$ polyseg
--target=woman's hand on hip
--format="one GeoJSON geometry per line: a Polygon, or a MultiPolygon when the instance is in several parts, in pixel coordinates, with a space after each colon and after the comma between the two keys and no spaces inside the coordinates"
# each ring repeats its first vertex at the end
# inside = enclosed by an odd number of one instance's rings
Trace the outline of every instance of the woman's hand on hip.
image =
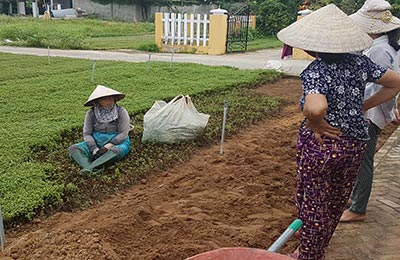
{"type": "Polygon", "coordinates": [[[330,125],[325,119],[322,119],[317,121],[313,121],[307,120],[306,125],[306,127],[310,128],[314,133],[316,139],[320,144],[324,143],[322,137],[321,138],[322,135],[335,139],[339,139],[339,136],[342,132],[337,128],[330,125]]]}

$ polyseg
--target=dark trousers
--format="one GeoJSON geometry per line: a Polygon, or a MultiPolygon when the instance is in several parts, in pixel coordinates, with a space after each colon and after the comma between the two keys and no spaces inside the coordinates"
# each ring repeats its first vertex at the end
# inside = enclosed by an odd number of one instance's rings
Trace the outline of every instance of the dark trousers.
{"type": "Polygon", "coordinates": [[[352,193],[351,198],[353,202],[349,209],[352,213],[361,214],[365,214],[366,212],[367,206],[371,192],[373,180],[374,166],[374,156],[376,151],[376,147],[379,134],[382,130],[380,128],[371,122],[369,126],[369,133],[370,139],[367,144],[366,150],[364,154],[363,160],[359,171],[357,177],[352,193]]]}

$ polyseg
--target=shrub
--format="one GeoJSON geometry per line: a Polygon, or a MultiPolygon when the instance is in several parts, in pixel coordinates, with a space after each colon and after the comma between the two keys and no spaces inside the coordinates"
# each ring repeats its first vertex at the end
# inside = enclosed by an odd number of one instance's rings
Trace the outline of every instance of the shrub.
{"type": "Polygon", "coordinates": [[[153,43],[151,44],[143,44],[138,47],[138,50],[142,51],[151,52],[158,52],[160,51],[157,45],[153,43]]]}
{"type": "Polygon", "coordinates": [[[293,21],[293,15],[289,12],[289,7],[282,3],[278,0],[264,0],[257,3],[254,9],[257,16],[257,27],[259,31],[266,35],[275,35],[278,31],[287,26],[293,21]]]}

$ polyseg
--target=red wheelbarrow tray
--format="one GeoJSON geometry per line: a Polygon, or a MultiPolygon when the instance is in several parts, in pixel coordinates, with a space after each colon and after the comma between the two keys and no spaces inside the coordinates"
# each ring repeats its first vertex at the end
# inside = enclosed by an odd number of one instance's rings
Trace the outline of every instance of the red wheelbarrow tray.
{"type": "Polygon", "coordinates": [[[293,260],[292,258],[276,253],[269,252],[263,249],[240,247],[234,247],[230,248],[222,248],[210,251],[204,252],[186,259],[187,260],[293,260]]]}

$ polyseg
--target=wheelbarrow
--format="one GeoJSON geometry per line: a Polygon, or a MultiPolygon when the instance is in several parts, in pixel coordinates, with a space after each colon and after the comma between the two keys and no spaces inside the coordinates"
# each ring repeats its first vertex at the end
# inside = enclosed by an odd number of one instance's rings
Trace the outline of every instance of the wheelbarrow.
{"type": "Polygon", "coordinates": [[[302,224],[301,220],[296,219],[267,250],[254,248],[240,247],[231,247],[221,248],[210,251],[205,252],[188,258],[185,260],[293,260],[293,258],[277,253],[287,240],[300,228],[302,224]]]}

